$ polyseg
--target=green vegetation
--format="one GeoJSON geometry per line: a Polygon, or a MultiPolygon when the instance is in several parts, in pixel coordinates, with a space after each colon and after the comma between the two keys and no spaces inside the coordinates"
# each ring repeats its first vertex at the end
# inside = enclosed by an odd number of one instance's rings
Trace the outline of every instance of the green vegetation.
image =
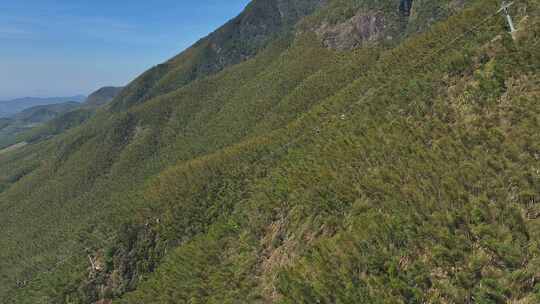
{"type": "Polygon", "coordinates": [[[88,96],[84,103],[83,107],[90,108],[102,106],[108,103],[114,99],[123,89],[123,87],[103,87],[94,92],[88,96]]]}
{"type": "MultiPolygon", "coordinates": [[[[540,263],[540,170],[540,71],[538,1],[521,1],[513,14],[521,23],[515,42],[506,32],[504,20],[497,16],[454,44],[447,44],[496,10],[499,1],[479,0],[452,16],[432,14],[434,7],[414,4],[420,25],[440,17],[445,19],[421,35],[402,28],[402,40],[394,46],[379,45],[348,51],[326,50],[316,35],[284,25],[282,33],[266,40],[241,63],[234,54],[229,65],[192,75],[193,68],[213,58],[198,48],[210,41],[205,39],[176,59],[143,75],[124,90],[111,106],[92,115],[74,112],[73,124],[53,125],[33,131],[31,144],[0,156],[0,222],[0,299],[7,303],[96,303],[102,299],[120,303],[408,303],[535,303],[540,301],[539,269],[540,263]]],[[[334,1],[304,20],[336,22],[351,17],[336,7],[372,5],[373,1],[334,1]]],[[[317,1],[282,1],[306,9],[301,15],[309,15],[317,1]]],[[[254,18],[271,9],[256,1],[247,11],[254,18]]],[[[398,9],[398,1],[384,9],[398,9]]],[[[444,8],[454,1],[439,1],[444,8]]]]}

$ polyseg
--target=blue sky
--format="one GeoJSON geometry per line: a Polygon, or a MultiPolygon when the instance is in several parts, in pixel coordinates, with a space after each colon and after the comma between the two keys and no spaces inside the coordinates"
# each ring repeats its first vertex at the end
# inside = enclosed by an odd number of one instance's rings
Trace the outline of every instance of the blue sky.
{"type": "Polygon", "coordinates": [[[249,0],[130,0],[0,0],[0,100],[29,96],[43,97],[88,94],[99,87],[109,85],[124,85],[147,69],[172,57],[238,14],[248,4],[249,0]]]}

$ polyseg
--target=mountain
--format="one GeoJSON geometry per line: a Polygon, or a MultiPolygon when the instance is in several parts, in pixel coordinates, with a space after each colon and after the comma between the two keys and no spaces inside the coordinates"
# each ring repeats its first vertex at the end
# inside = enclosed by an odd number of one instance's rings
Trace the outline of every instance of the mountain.
{"type": "Polygon", "coordinates": [[[89,95],[85,101],[83,105],[91,107],[98,107],[108,103],[111,101],[122,91],[123,87],[103,87],[89,95]]]}
{"type": "Polygon", "coordinates": [[[509,35],[505,18],[499,14],[499,0],[382,0],[255,0],[236,18],[174,58],[140,75],[109,103],[84,119],[33,140],[0,151],[0,302],[11,303],[433,303],[536,303],[540,301],[540,208],[540,122],[539,62],[540,4],[537,0],[515,2],[510,11],[519,30],[509,35]]]}
{"type": "Polygon", "coordinates": [[[127,86],[113,106],[116,109],[123,109],[132,105],[141,103],[152,98],[175,90],[199,78],[213,74],[225,68],[239,63],[253,57],[279,36],[289,33],[298,20],[314,11],[327,0],[277,0],[263,1],[259,0],[251,2],[241,14],[224,25],[208,36],[202,39],[185,51],[172,59],[149,70],[127,86]]]}
{"type": "Polygon", "coordinates": [[[76,95],[78,96],[66,97],[37,98],[32,97],[28,97],[22,98],[6,101],[0,101],[0,117],[6,117],[17,113],[25,109],[41,105],[46,105],[62,103],[73,101],[74,102],[81,102],[85,100],[87,96],[80,95],[76,95]]]}

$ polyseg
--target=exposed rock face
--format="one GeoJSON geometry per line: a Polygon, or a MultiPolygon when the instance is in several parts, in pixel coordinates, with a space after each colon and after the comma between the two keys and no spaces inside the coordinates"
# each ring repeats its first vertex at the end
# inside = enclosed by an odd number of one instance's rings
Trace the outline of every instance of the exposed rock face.
{"type": "Polygon", "coordinates": [[[430,0],[398,0],[386,7],[382,5],[378,8],[368,8],[368,5],[358,5],[350,7],[342,7],[343,11],[353,10],[354,15],[348,19],[335,23],[328,21],[315,25],[312,25],[309,29],[317,34],[325,46],[332,49],[341,50],[348,50],[382,42],[395,41],[395,39],[411,33],[420,32],[428,28],[431,24],[456,12],[464,8],[467,0],[459,0],[441,1],[437,2],[430,0]]]}
{"type": "Polygon", "coordinates": [[[371,11],[360,11],[350,19],[340,24],[332,25],[325,23],[315,31],[321,38],[325,46],[334,49],[341,50],[345,50],[359,47],[367,43],[385,38],[386,18],[383,12],[371,11]]]}

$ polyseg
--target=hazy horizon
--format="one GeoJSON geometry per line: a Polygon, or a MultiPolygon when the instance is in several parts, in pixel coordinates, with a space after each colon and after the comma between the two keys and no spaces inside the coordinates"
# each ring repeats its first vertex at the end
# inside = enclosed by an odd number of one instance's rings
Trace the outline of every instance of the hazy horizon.
{"type": "Polygon", "coordinates": [[[22,2],[0,3],[0,101],[29,97],[43,98],[82,95],[88,95],[102,86],[124,86],[147,69],[172,57],[238,14],[248,4],[250,0],[236,0],[228,1],[202,0],[195,2],[165,0],[149,3],[145,1],[122,1],[108,2],[100,0],[90,2],[78,0],[74,1],[31,0],[22,2]]]}
{"type": "MultiPolygon", "coordinates": [[[[11,98],[5,99],[0,99],[0,102],[8,102],[20,100],[29,99],[48,99],[67,98],[84,98],[88,97],[88,95],[82,94],[76,94],[76,95],[56,96],[41,96],[43,97],[37,96],[24,96],[11,98]]],[[[75,100],[73,100],[77,102],[79,101],[75,100]]]]}

